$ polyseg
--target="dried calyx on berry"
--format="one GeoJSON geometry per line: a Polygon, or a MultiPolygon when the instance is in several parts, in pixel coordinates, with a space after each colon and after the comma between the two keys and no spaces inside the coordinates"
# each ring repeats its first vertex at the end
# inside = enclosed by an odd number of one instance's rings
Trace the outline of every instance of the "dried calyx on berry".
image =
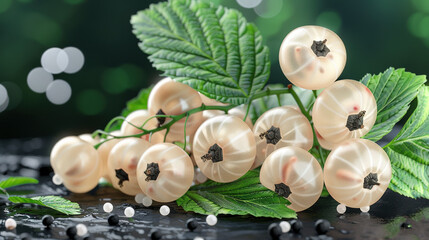
{"type": "Polygon", "coordinates": [[[326,56],[330,51],[330,50],[326,45],[327,39],[322,40],[324,41],[316,41],[314,40],[312,45],[311,48],[311,49],[316,55],[318,57],[323,56],[321,57],[326,57],[326,56]]]}
{"type": "Polygon", "coordinates": [[[291,193],[292,193],[289,186],[288,186],[283,183],[278,183],[280,184],[275,184],[275,191],[278,195],[283,197],[288,198],[291,193]]]}
{"type": "MultiPolygon", "coordinates": [[[[164,117],[156,117],[156,118],[158,121],[158,127],[162,126],[163,123],[164,125],[166,118],[164,117]]],[[[160,110],[155,114],[158,115],[165,115],[164,111],[162,109],[158,109],[160,110]]]]}
{"type": "Polygon", "coordinates": [[[372,189],[374,185],[380,185],[380,183],[378,181],[377,173],[369,173],[364,179],[363,188],[369,189],[370,190],[372,189]]]}
{"type": "Polygon", "coordinates": [[[119,179],[118,184],[121,187],[123,187],[123,182],[125,181],[129,181],[129,177],[127,173],[122,169],[115,169],[115,173],[117,178],[119,179]]]}
{"type": "Polygon", "coordinates": [[[222,149],[219,145],[215,143],[215,144],[210,147],[207,154],[203,155],[201,158],[203,161],[204,162],[208,160],[210,160],[214,163],[223,161],[223,153],[222,149]]]}
{"type": "Polygon", "coordinates": [[[363,118],[366,112],[365,109],[357,114],[352,114],[348,116],[346,126],[349,130],[350,131],[352,131],[364,128],[363,122],[363,118]]]}
{"type": "Polygon", "coordinates": [[[272,127],[265,132],[260,134],[259,136],[262,140],[265,137],[267,144],[271,144],[276,145],[281,139],[281,137],[280,128],[279,128],[272,126],[270,126],[272,127]]]}
{"type": "Polygon", "coordinates": [[[152,162],[147,164],[147,168],[145,172],[144,170],[145,175],[147,176],[145,180],[148,181],[153,180],[153,181],[157,180],[158,176],[160,172],[158,163],[152,162]]]}

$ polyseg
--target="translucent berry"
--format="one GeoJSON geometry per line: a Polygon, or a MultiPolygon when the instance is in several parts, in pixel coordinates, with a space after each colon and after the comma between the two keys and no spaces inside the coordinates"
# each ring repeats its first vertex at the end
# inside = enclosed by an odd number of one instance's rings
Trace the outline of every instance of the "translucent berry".
{"type": "Polygon", "coordinates": [[[368,88],[360,82],[352,80],[342,80],[336,82],[321,92],[315,101],[312,112],[314,126],[317,130],[321,138],[333,144],[341,143],[350,138],[360,138],[370,131],[375,122],[377,114],[377,105],[374,96],[368,88]]]}
{"type": "Polygon", "coordinates": [[[317,26],[304,26],[295,29],[288,34],[284,39],[281,45],[279,53],[279,63],[284,74],[294,85],[307,89],[315,90],[328,87],[339,77],[345,67],[346,59],[346,49],[341,39],[332,31],[323,27],[317,26]]]}
{"type": "Polygon", "coordinates": [[[127,138],[122,140],[115,145],[110,152],[108,159],[108,172],[113,186],[117,189],[126,194],[134,196],[142,192],[138,184],[137,177],[136,169],[140,159],[143,154],[152,144],[145,140],[137,138],[127,138]]]}
{"type": "Polygon", "coordinates": [[[125,207],[124,214],[125,216],[130,218],[134,216],[135,214],[135,210],[131,207],[127,207],[126,209],[125,207]]]}
{"type": "Polygon", "coordinates": [[[286,147],[278,149],[269,155],[262,166],[260,173],[260,182],[266,187],[289,200],[292,204],[287,207],[295,211],[302,211],[312,206],[318,199],[323,188],[323,174],[319,163],[311,154],[301,148],[293,147],[286,147]]]}
{"type": "Polygon", "coordinates": [[[194,170],[192,162],[188,154],[181,148],[174,144],[168,143],[160,143],[154,145],[145,151],[141,157],[137,166],[137,176],[138,184],[145,195],[158,202],[170,202],[177,199],[187,192],[192,183],[194,175],[194,170]]]}
{"type": "Polygon", "coordinates": [[[280,226],[283,233],[286,233],[290,231],[291,227],[290,223],[286,221],[282,221],[279,223],[279,227],[280,226]]]}
{"type": "Polygon", "coordinates": [[[86,226],[87,225],[82,224],[78,224],[76,225],[77,235],[79,236],[83,236],[87,234],[88,230],[86,226]]]}
{"type": "Polygon", "coordinates": [[[336,209],[339,214],[344,214],[346,211],[346,206],[344,204],[341,204],[337,205],[336,209]]]}
{"type": "Polygon", "coordinates": [[[213,180],[219,182],[231,182],[241,177],[249,170],[253,163],[255,158],[256,152],[255,140],[252,132],[248,126],[243,120],[233,116],[229,116],[225,115],[212,118],[204,122],[197,131],[194,137],[193,146],[193,155],[198,166],[204,175],[213,180]]]}
{"type": "MultiPolygon", "coordinates": [[[[156,84],[149,95],[148,104],[148,110],[151,115],[178,115],[190,110],[202,106],[202,101],[198,92],[189,86],[185,84],[175,81],[170,78],[165,78],[156,84]]],[[[171,126],[167,138],[168,141],[182,141],[185,137],[184,135],[185,117],[171,126]]],[[[193,134],[201,123],[202,121],[202,113],[198,112],[189,116],[186,126],[186,131],[187,135],[193,134]]],[[[159,127],[160,126],[172,120],[171,119],[161,117],[157,118],[159,127]]]]}
{"type": "Polygon", "coordinates": [[[15,220],[11,218],[9,218],[5,221],[5,225],[6,229],[10,230],[14,230],[16,228],[17,224],[15,220]]]}
{"type": "Polygon", "coordinates": [[[309,121],[301,112],[289,107],[277,107],[267,111],[259,117],[254,126],[253,131],[256,140],[257,152],[255,161],[252,167],[253,169],[261,165],[268,155],[277,149],[288,146],[293,146],[302,148],[308,151],[313,145],[313,132],[309,121]]]}
{"type": "Polygon", "coordinates": [[[378,201],[386,190],[390,182],[392,172],[389,158],[383,149],[375,143],[371,141],[363,139],[351,139],[335,147],[328,156],[324,166],[324,176],[326,188],[334,199],[348,207],[359,208],[369,206],[378,201]]]}

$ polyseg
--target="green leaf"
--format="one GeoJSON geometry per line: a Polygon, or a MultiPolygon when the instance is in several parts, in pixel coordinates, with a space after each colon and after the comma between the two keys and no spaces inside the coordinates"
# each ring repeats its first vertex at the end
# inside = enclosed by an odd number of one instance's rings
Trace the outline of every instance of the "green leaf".
{"type": "Polygon", "coordinates": [[[413,198],[423,197],[429,199],[429,86],[422,86],[418,92],[417,99],[418,103],[416,108],[401,130],[395,138],[388,144],[384,148],[389,156],[392,166],[392,179],[389,188],[405,196],[413,198]]]}
{"type": "Polygon", "coordinates": [[[384,72],[377,75],[372,75],[368,74],[363,77],[361,81],[364,84],[371,90],[377,103],[377,118],[375,124],[369,133],[363,137],[373,141],[377,141],[390,132],[395,124],[405,115],[412,100],[416,97],[419,87],[423,85],[426,81],[426,77],[423,75],[417,76],[413,73],[407,72],[403,69],[395,69],[391,67],[384,72]]]}
{"type": "Polygon", "coordinates": [[[209,180],[202,184],[191,187],[189,191],[175,202],[186,211],[191,211],[206,215],[211,214],[252,215],[256,217],[289,218],[296,218],[296,213],[285,205],[290,205],[289,201],[261,185],[259,181],[259,170],[251,170],[241,178],[231,183],[219,183],[209,180]]]}
{"type": "Polygon", "coordinates": [[[240,12],[220,6],[216,7],[208,1],[198,0],[173,0],[151,5],[149,9],[139,12],[130,19],[133,26],[133,32],[141,42],[139,46],[145,53],[150,54],[149,58],[153,63],[154,67],[163,72],[177,81],[187,84],[207,96],[222,102],[236,104],[246,103],[250,96],[262,89],[268,80],[270,69],[269,52],[267,47],[263,45],[261,35],[254,25],[247,22],[240,12]]]}
{"type": "Polygon", "coordinates": [[[9,177],[9,178],[0,182],[0,188],[2,188],[4,189],[16,186],[27,184],[36,184],[40,182],[36,179],[28,177],[9,177]]]}
{"type": "Polygon", "coordinates": [[[147,88],[141,89],[137,97],[136,97],[132,99],[127,102],[126,107],[122,112],[122,116],[126,117],[127,116],[132,112],[137,110],[144,109],[148,109],[148,105],[147,107],[148,102],[148,98],[150,93],[152,89],[152,87],[147,88]]]}
{"type": "Polygon", "coordinates": [[[35,204],[53,209],[59,212],[69,215],[79,215],[81,210],[79,204],[77,203],[72,202],[68,200],[58,196],[41,196],[29,198],[14,196],[10,197],[9,196],[9,201],[13,202],[14,203],[26,203],[35,204]]]}

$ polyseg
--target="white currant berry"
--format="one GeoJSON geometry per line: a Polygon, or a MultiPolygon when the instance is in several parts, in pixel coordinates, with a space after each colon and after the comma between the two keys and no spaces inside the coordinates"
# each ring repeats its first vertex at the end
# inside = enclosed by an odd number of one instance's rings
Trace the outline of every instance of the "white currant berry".
{"type": "Polygon", "coordinates": [[[16,228],[17,224],[15,220],[11,218],[9,218],[5,221],[5,225],[6,229],[10,230],[14,230],[16,228]]]}
{"type": "Polygon", "coordinates": [[[359,208],[371,205],[378,201],[386,190],[390,182],[392,172],[389,158],[383,149],[373,142],[365,139],[351,139],[335,147],[328,156],[324,166],[324,177],[327,190],[334,199],[348,207],[359,208]]]}
{"type": "Polygon", "coordinates": [[[82,193],[90,191],[97,185],[101,175],[102,165],[97,152],[93,146],[77,137],[66,137],[56,143],[51,152],[50,159],[51,165],[54,171],[63,181],[64,186],[70,191],[78,193],[82,193]]]}
{"type": "Polygon", "coordinates": [[[370,206],[364,206],[360,208],[361,212],[366,213],[370,210],[370,206]]]}
{"type": "Polygon", "coordinates": [[[126,209],[125,207],[124,214],[125,216],[130,218],[134,216],[135,214],[135,210],[131,207],[127,207],[126,209]]]}
{"type": "Polygon", "coordinates": [[[267,156],[277,149],[288,146],[294,146],[302,148],[306,150],[310,150],[313,144],[313,132],[309,121],[302,113],[290,107],[277,107],[267,111],[259,117],[254,126],[253,131],[256,141],[257,152],[255,161],[252,168],[255,168],[259,166],[263,163],[267,156]]]}
{"type": "Polygon", "coordinates": [[[110,203],[108,202],[104,204],[103,207],[103,211],[107,213],[109,213],[113,211],[113,205],[110,203]]]}
{"type": "Polygon", "coordinates": [[[159,211],[162,216],[166,216],[169,215],[170,212],[170,208],[168,206],[164,205],[162,206],[161,207],[159,211]]]}
{"type": "Polygon", "coordinates": [[[281,221],[279,224],[280,227],[283,233],[286,233],[290,231],[291,227],[290,223],[286,221],[281,221]]]}
{"type": "Polygon", "coordinates": [[[315,132],[319,145],[323,148],[328,150],[332,150],[337,144],[330,142],[323,138],[317,130],[318,129],[314,129],[315,131],[315,132]]]}
{"type": "Polygon", "coordinates": [[[122,140],[123,139],[110,139],[110,140],[101,144],[97,150],[101,162],[103,167],[102,168],[102,175],[108,182],[112,182],[112,180],[110,178],[108,168],[108,158],[110,153],[112,149],[116,144],[122,140]]]}
{"type": "Polygon", "coordinates": [[[284,38],[279,51],[279,61],[282,71],[289,81],[299,87],[314,90],[328,87],[339,77],[345,67],[346,59],[346,49],[341,39],[332,31],[323,27],[317,26],[305,26],[294,29],[284,38]]]}
{"type": "Polygon", "coordinates": [[[199,168],[206,177],[218,182],[231,182],[241,177],[249,170],[253,163],[256,153],[255,139],[251,130],[243,120],[233,116],[229,116],[225,115],[212,118],[204,122],[196,132],[193,143],[193,154],[196,162],[199,168]]]}
{"type": "Polygon", "coordinates": [[[302,211],[310,207],[318,200],[323,189],[323,174],[319,163],[312,155],[305,150],[295,147],[283,147],[272,152],[263,163],[260,173],[260,182],[264,186],[289,200],[291,203],[288,207],[297,212],[302,211]]]}
{"type": "Polygon", "coordinates": [[[83,236],[87,234],[88,230],[86,226],[87,225],[82,224],[78,224],[76,225],[77,235],[79,236],[83,236]]]}
{"type": "MultiPolygon", "coordinates": [[[[158,127],[158,122],[156,118],[151,118],[153,119],[148,120],[151,116],[147,110],[137,110],[132,112],[128,115],[124,121],[121,126],[121,135],[125,136],[138,134],[144,132],[135,127],[136,126],[141,127],[146,122],[143,128],[147,130],[151,130],[158,127]]],[[[143,135],[141,138],[152,143],[158,143],[163,142],[165,131],[164,129],[163,131],[159,131],[152,134],[153,135],[147,134],[143,135]]]]}
{"type": "Polygon", "coordinates": [[[346,206],[344,204],[341,204],[337,205],[336,209],[339,214],[344,214],[346,211],[346,206]]]}
{"type": "Polygon", "coordinates": [[[335,144],[343,142],[348,139],[353,138],[360,138],[370,131],[374,124],[377,116],[377,105],[374,96],[368,88],[360,82],[352,80],[342,80],[336,82],[322,91],[315,101],[312,112],[314,126],[322,138],[329,142],[335,144]]]}
{"type": "Polygon", "coordinates": [[[170,202],[175,200],[185,194],[191,185],[194,175],[194,168],[191,160],[188,154],[181,148],[174,144],[168,143],[160,143],[154,145],[145,151],[141,157],[137,167],[137,176],[138,184],[145,195],[158,202],[170,202]]]}
{"type": "Polygon", "coordinates": [[[145,196],[142,200],[142,204],[146,207],[150,207],[152,205],[153,201],[151,198],[146,196],[146,198],[145,196]]]}
{"type": "Polygon", "coordinates": [[[122,140],[115,145],[110,152],[108,159],[108,169],[109,177],[113,186],[117,189],[126,194],[135,196],[137,194],[142,192],[138,184],[137,177],[136,169],[140,159],[143,154],[152,144],[145,140],[138,138],[127,138],[122,140]]]}
{"type": "MultiPolygon", "coordinates": [[[[165,78],[156,84],[149,95],[148,102],[148,110],[151,115],[179,115],[194,108],[200,107],[202,104],[201,98],[197,91],[185,84],[174,81],[170,78],[165,78]]],[[[184,129],[186,118],[182,118],[171,126],[167,138],[168,142],[177,141],[181,141],[185,138],[184,133],[184,129]]],[[[189,116],[186,125],[186,134],[190,135],[194,133],[202,121],[202,114],[200,111],[189,116]]],[[[159,117],[158,120],[158,125],[163,125],[171,120],[171,119],[159,117]]]]}
{"type": "Polygon", "coordinates": [[[206,218],[206,222],[209,226],[213,226],[216,225],[218,220],[216,216],[214,215],[208,215],[206,218]]]}
{"type": "Polygon", "coordinates": [[[78,136],[78,137],[84,141],[88,142],[89,143],[94,146],[95,145],[99,143],[100,143],[100,138],[98,137],[93,138],[91,134],[87,133],[86,134],[82,134],[78,136]]]}

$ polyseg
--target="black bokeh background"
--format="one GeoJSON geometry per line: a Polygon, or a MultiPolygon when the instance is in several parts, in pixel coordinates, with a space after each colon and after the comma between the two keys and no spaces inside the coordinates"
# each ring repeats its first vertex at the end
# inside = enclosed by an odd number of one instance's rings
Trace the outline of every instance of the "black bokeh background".
{"type": "MultiPolygon", "coordinates": [[[[10,99],[9,109],[0,113],[0,138],[16,138],[40,136],[60,136],[90,132],[105,125],[109,120],[120,113],[128,100],[136,96],[139,90],[160,79],[159,73],[151,65],[146,56],[137,46],[137,40],[131,32],[130,17],[139,10],[147,8],[152,1],[76,0],[3,0],[0,4],[0,83],[8,88],[10,99]],[[75,74],[59,74],[54,78],[66,80],[72,87],[72,97],[66,104],[58,106],[49,103],[45,95],[32,92],[25,81],[30,70],[40,65],[40,57],[45,50],[52,47],[61,47],[74,46],[82,50],[85,56],[85,64],[82,70],[75,74]],[[98,93],[91,98],[87,90],[98,93]]],[[[259,27],[270,50],[272,63],[270,83],[284,82],[286,81],[278,65],[277,54],[281,41],[288,32],[297,27],[310,24],[317,24],[333,28],[343,40],[347,48],[348,58],[347,64],[341,78],[359,79],[366,73],[379,73],[390,67],[404,67],[409,71],[419,74],[429,74],[428,58],[429,48],[429,22],[429,5],[424,0],[402,1],[391,1],[387,0],[373,1],[368,0],[360,1],[306,0],[302,1],[282,0],[264,0],[268,12],[280,7],[280,12],[272,18],[263,18],[257,15],[253,9],[244,9],[236,1],[218,0],[213,1],[242,11],[248,20],[254,23],[259,27]]]]}

